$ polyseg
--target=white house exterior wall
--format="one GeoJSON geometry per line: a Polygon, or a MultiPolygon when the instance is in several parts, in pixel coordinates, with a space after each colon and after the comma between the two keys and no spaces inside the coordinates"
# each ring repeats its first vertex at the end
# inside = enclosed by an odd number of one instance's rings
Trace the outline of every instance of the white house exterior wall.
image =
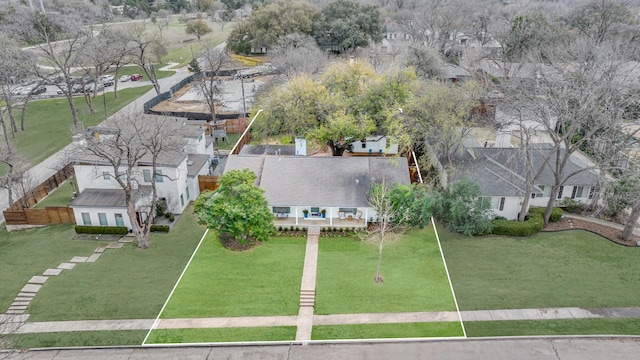
{"type": "MultiPolygon", "coordinates": [[[[546,207],[549,201],[549,196],[540,196],[539,195],[529,201],[532,206],[546,207]]],[[[575,197],[574,200],[587,204],[590,203],[590,199],[588,198],[591,186],[584,185],[583,196],[581,197],[575,197]]],[[[562,195],[560,199],[557,199],[559,202],[561,199],[566,197],[571,198],[575,186],[564,186],[562,195]]]]}
{"type": "MultiPolygon", "coordinates": [[[[492,208],[492,213],[493,211],[494,216],[500,216],[504,217],[509,220],[513,220],[517,219],[518,214],[520,211],[521,204],[523,200],[522,197],[504,197],[505,199],[503,210],[499,210],[499,208],[492,208]]],[[[497,201],[498,205],[501,197],[492,197],[492,200],[497,201]]]]}
{"type": "Polygon", "coordinates": [[[77,225],[84,225],[82,213],[88,213],[90,216],[92,226],[101,226],[99,219],[99,213],[105,213],[107,221],[107,226],[117,226],[115,218],[115,214],[121,214],[123,218],[123,223],[128,229],[132,228],[131,224],[126,208],[113,208],[91,207],[74,207],[73,209],[77,225]]]}
{"type": "MultiPolygon", "coordinates": [[[[186,198],[186,189],[188,181],[186,157],[178,167],[158,167],[157,170],[162,172],[163,177],[162,182],[156,182],[158,197],[167,198],[170,207],[170,211],[176,214],[181,214],[187,206],[188,202],[186,198]],[[183,195],[184,200],[184,204],[181,204],[180,195],[183,195]]],[[[91,165],[75,165],[75,172],[79,191],[81,192],[86,189],[122,189],[113,176],[113,168],[109,166],[91,165]],[[104,179],[103,173],[107,171],[110,175],[108,179],[104,179]]],[[[139,167],[136,172],[136,177],[140,185],[150,185],[152,182],[145,182],[142,170],[147,169],[151,170],[151,167],[139,167]]],[[[189,197],[193,199],[194,195],[189,197]]]]}
{"type": "MultiPolygon", "coordinates": [[[[321,219],[321,217],[315,217],[311,216],[305,219],[303,209],[309,210],[313,207],[319,207],[320,211],[325,208],[326,212],[326,219],[330,219],[332,223],[337,225],[339,219],[340,207],[324,207],[315,205],[305,206],[272,205],[269,206],[273,213],[273,207],[289,207],[291,211],[287,214],[289,218],[297,218],[297,224],[304,225],[313,225],[314,219],[321,219]]],[[[361,219],[364,223],[368,223],[370,219],[377,220],[377,214],[373,208],[369,207],[358,207],[344,206],[344,208],[356,208],[356,213],[361,211],[362,215],[361,219]]],[[[353,217],[356,214],[351,213],[353,217]]],[[[276,216],[275,212],[273,216],[276,216]]]]}
{"type": "Polygon", "coordinates": [[[201,135],[196,138],[186,138],[187,140],[186,148],[186,152],[190,154],[208,154],[207,149],[205,136],[203,131],[201,135]]]}

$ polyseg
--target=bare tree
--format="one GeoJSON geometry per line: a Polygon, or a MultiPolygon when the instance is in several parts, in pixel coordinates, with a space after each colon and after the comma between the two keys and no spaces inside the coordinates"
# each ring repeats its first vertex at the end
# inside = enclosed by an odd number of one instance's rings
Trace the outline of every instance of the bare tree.
{"type": "Polygon", "coordinates": [[[159,175],[157,168],[159,162],[166,156],[170,156],[181,150],[182,144],[181,131],[179,127],[181,123],[161,117],[130,113],[117,115],[109,120],[107,130],[103,129],[99,136],[91,136],[86,139],[85,153],[96,158],[97,162],[104,164],[113,168],[112,178],[117,182],[124,192],[127,211],[133,231],[138,243],[138,248],[148,248],[150,244],[150,229],[158,198],[156,183],[156,177],[165,175],[159,175]],[[148,189],[141,185],[141,163],[151,164],[151,188],[148,189]]]}
{"type": "Polygon", "coordinates": [[[107,54],[107,58],[111,59],[111,65],[114,69],[114,98],[118,98],[118,89],[119,77],[118,77],[120,69],[130,61],[134,53],[132,46],[133,45],[129,40],[127,36],[128,35],[127,30],[120,27],[108,26],[101,31],[100,36],[109,46],[103,49],[107,54]]]}
{"type": "MultiPolygon", "coordinates": [[[[1,99],[5,102],[4,107],[9,120],[10,128],[12,136],[19,130],[16,123],[14,114],[15,98],[12,92],[12,85],[31,73],[31,66],[33,58],[29,56],[19,48],[17,43],[0,32],[0,47],[2,50],[0,53],[0,93],[1,99]]],[[[24,131],[24,121],[21,124],[21,130],[24,131]]]]}
{"type": "Polygon", "coordinates": [[[156,33],[148,33],[144,25],[139,23],[132,26],[128,29],[128,38],[132,43],[134,58],[133,56],[134,63],[141,67],[154,87],[154,88],[158,97],[161,93],[160,85],[158,81],[154,65],[151,61],[153,44],[157,42],[159,38],[156,33]]]}
{"type": "Polygon", "coordinates": [[[67,90],[63,90],[69,104],[75,128],[81,128],[77,110],[72,93],[73,79],[71,74],[75,71],[77,67],[81,67],[79,52],[85,47],[90,39],[87,28],[83,27],[80,20],[70,15],[66,16],[59,14],[55,16],[47,16],[35,12],[30,18],[34,31],[28,34],[37,41],[36,48],[40,51],[36,54],[41,58],[41,62],[33,68],[36,75],[43,79],[47,78],[52,71],[62,75],[67,90]],[[66,37],[62,40],[57,39],[62,33],[66,37]]]}
{"type": "Polygon", "coordinates": [[[278,43],[271,52],[273,57],[272,63],[287,79],[291,79],[303,73],[314,75],[320,73],[326,66],[328,62],[328,57],[317,45],[312,37],[304,34],[289,34],[279,39],[278,43]]]}
{"type": "Polygon", "coordinates": [[[216,109],[221,106],[221,94],[222,90],[218,73],[221,69],[230,63],[230,57],[223,49],[215,46],[211,43],[205,43],[199,58],[201,72],[195,74],[195,78],[193,83],[199,93],[203,96],[208,108],[211,113],[211,120],[215,124],[216,114],[216,109]]]}
{"type": "Polygon", "coordinates": [[[169,26],[171,19],[169,16],[169,12],[165,9],[161,9],[157,11],[156,27],[157,25],[159,31],[160,37],[161,39],[163,36],[163,30],[167,28],[169,26]]]}

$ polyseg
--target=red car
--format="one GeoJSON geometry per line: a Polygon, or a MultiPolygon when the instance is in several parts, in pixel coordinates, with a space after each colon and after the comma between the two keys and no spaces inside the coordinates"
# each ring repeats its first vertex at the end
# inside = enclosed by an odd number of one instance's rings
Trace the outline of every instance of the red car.
{"type": "Polygon", "coordinates": [[[143,76],[139,74],[132,74],[130,78],[131,81],[137,81],[143,78],[143,76]]]}

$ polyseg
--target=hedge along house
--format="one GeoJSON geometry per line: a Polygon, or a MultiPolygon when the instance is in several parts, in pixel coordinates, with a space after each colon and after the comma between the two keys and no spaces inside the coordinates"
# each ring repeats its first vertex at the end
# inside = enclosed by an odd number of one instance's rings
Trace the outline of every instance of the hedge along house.
{"type": "Polygon", "coordinates": [[[230,155],[227,160],[225,171],[248,168],[257,175],[256,184],[264,190],[266,199],[273,213],[275,226],[288,226],[305,227],[309,226],[346,227],[366,227],[368,222],[377,218],[375,210],[368,203],[367,194],[373,183],[385,182],[390,185],[395,183],[410,184],[409,170],[406,158],[370,157],[334,157],[296,156],[284,155],[280,150],[271,151],[267,148],[267,153],[230,155]]]}
{"type": "MultiPolygon", "coordinates": [[[[155,179],[158,199],[165,201],[168,211],[174,214],[181,214],[192,200],[199,196],[198,176],[209,174],[213,149],[212,142],[206,140],[204,128],[186,125],[183,118],[161,117],[150,115],[136,115],[139,122],[148,117],[165,121],[176,136],[176,141],[171,151],[164,152],[156,161],[156,171],[153,175],[153,160],[148,153],[137,161],[130,174],[134,189],[132,195],[135,200],[138,222],[145,221],[151,202],[151,182],[155,179]]],[[[86,141],[81,140],[76,143],[78,149],[69,157],[74,167],[79,194],[70,203],[78,225],[105,226],[125,226],[131,230],[131,224],[127,211],[124,191],[116,180],[116,176],[124,177],[128,166],[124,164],[118,169],[118,174],[114,174],[114,167],[107,161],[86,150],[86,141]]],[[[111,128],[107,126],[89,128],[85,133],[85,137],[102,137],[113,136],[124,129],[111,128]]]]}

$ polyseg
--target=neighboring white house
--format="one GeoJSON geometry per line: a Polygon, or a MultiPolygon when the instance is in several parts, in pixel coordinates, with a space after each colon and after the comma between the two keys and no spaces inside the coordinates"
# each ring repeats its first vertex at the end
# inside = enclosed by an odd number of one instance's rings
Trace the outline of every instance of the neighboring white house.
{"type": "MultiPolygon", "coordinates": [[[[156,160],[156,173],[152,174],[153,170],[151,157],[147,156],[137,163],[132,173],[135,177],[136,191],[136,208],[141,209],[148,205],[152,177],[155,177],[158,198],[165,200],[169,212],[180,215],[191,201],[199,195],[198,176],[209,174],[213,149],[212,142],[207,140],[203,128],[183,124],[184,119],[166,117],[166,121],[176,124],[176,131],[181,133],[184,144],[182,149],[164,155],[156,160]]],[[[72,156],[79,194],[70,203],[78,225],[126,226],[131,227],[128,217],[123,191],[114,177],[125,175],[114,174],[114,169],[109,163],[81,149],[72,156]]],[[[99,136],[105,129],[90,128],[86,131],[88,136],[99,136]]],[[[144,220],[143,216],[141,211],[139,220],[144,220]]]]}
{"type": "Polygon", "coordinates": [[[410,184],[408,164],[406,158],[368,157],[316,157],[277,155],[241,155],[230,155],[226,162],[225,171],[248,168],[257,174],[256,184],[265,191],[264,195],[273,212],[276,225],[292,225],[304,227],[311,225],[326,226],[365,226],[372,219],[376,219],[376,213],[368,204],[367,193],[373,183],[400,184],[410,184]]]}
{"type": "Polygon", "coordinates": [[[388,154],[393,155],[398,154],[398,144],[392,144],[387,146],[386,136],[382,135],[373,135],[365,138],[361,140],[355,141],[351,143],[351,152],[359,154],[384,155],[388,154]]]}

